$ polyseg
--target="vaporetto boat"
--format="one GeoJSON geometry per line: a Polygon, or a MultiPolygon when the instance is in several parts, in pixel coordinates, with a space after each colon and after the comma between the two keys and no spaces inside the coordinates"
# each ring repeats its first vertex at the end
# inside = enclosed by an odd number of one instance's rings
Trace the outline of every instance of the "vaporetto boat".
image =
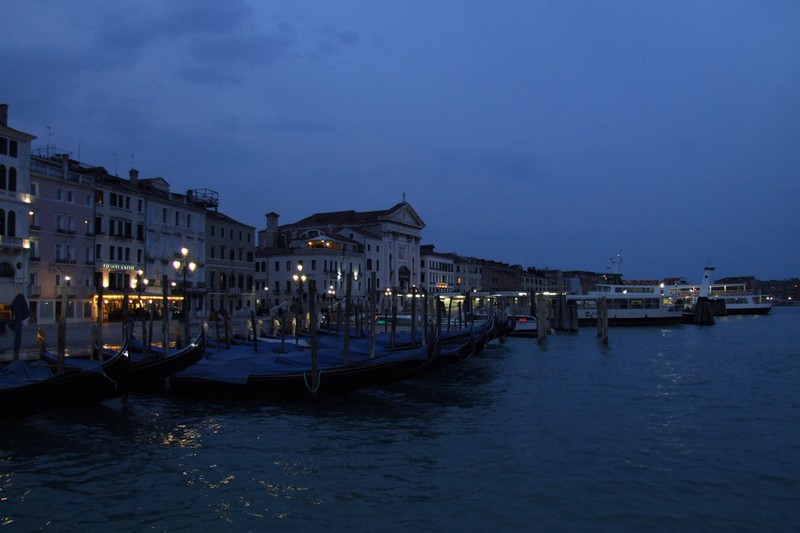
{"type": "Polygon", "coordinates": [[[606,298],[608,322],[609,326],[628,326],[677,324],[683,321],[683,305],[662,285],[626,285],[598,284],[591,291],[581,295],[573,294],[566,297],[569,305],[576,305],[579,323],[584,324],[593,324],[597,321],[598,299],[606,298]]]}
{"type": "Polygon", "coordinates": [[[687,306],[691,307],[698,296],[706,296],[713,301],[723,301],[725,305],[725,312],[730,315],[749,314],[761,315],[768,314],[773,306],[772,297],[765,295],[755,294],[747,288],[746,283],[710,283],[710,276],[715,267],[706,267],[701,285],[687,284],[679,284],[669,287],[670,294],[683,299],[687,306]]]}

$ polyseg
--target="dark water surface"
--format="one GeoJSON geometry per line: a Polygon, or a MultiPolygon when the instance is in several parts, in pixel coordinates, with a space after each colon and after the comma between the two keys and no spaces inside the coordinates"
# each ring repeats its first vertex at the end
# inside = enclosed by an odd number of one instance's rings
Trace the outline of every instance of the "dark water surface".
{"type": "Polygon", "coordinates": [[[531,339],[513,339],[491,346],[480,356],[431,376],[329,400],[318,406],[200,402],[145,394],[67,412],[49,413],[0,425],[0,528],[4,531],[207,531],[223,529],[243,531],[331,529],[363,531],[610,530],[800,530],[800,308],[777,308],[767,317],[725,317],[712,327],[612,328],[608,347],[601,346],[592,329],[551,336],[543,347],[531,339]]]}

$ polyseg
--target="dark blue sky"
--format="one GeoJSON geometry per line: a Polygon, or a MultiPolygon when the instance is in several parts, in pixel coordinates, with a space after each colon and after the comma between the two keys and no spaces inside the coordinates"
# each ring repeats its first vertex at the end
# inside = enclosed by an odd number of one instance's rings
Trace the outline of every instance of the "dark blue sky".
{"type": "Polygon", "coordinates": [[[423,237],[437,249],[529,266],[603,271],[620,251],[626,278],[685,276],[699,282],[704,265],[717,266],[717,276],[754,275],[762,279],[800,276],[800,2],[794,1],[448,1],[213,1],[1,0],[4,33],[0,39],[0,101],[10,104],[10,126],[39,136],[33,147],[71,152],[73,157],[126,176],[132,158],[142,177],[163,176],[177,192],[199,187],[220,190],[222,212],[261,229],[267,212],[276,210],[285,224],[319,211],[384,209],[407,197],[427,224],[423,237]]]}

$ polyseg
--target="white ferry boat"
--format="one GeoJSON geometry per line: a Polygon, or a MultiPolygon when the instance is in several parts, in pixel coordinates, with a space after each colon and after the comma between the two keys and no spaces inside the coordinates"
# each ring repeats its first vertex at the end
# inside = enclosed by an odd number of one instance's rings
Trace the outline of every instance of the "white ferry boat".
{"type": "Polygon", "coordinates": [[[751,314],[756,315],[764,315],[769,313],[773,306],[771,297],[754,293],[748,289],[745,283],[712,284],[709,279],[714,267],[705,267],[702,285],[682,284],[669,287],[670,292],[676,297],[683,299],[690,309],[698,296],[706,296],[713,301],[724,301],[726,314],[731,315],[751,314]]]}
{"type": "Polygon", "coordinates": [[[588,325],[595,324],[597,320],[597,303],[600,297],[606,298],[608,322],[609,326],[665,325],[681,323],[683,319],[683,304],[675,298],[662,285],[627,285],[597,284],[594,289],[583,295],[567,295],[568,303],[576,305],[579,323],[588,325]]]}
{"type": "Polygon", "coordinates": [[[663,284],[655,282],[638,284],[623,284],[620,269],[622,261],[622,253],[611,259],[612,265],[611,273],[603,276],[609,283],[597,283],[593,289],[582,295],[573,294],[566,297],[568,304],[577,306],[579,324],[593,325],[597,323],[597,305],[600,298],[606,298],[608,326],[670,325],[683,322],[683,302],[673,297],[663,284]]]}

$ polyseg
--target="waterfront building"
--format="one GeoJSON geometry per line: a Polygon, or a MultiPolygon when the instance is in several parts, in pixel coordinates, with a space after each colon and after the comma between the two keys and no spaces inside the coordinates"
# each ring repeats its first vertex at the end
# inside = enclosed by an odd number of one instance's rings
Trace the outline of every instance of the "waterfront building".
{"type": "Polygon", "coordinates": [[[145,259],[146,219],[145,199],[136,186],[136,170],[131,170],[132,181],[110,174],[104,167],[86,167],[77,162],[71,167],[80,173],[94,178],[94,268],[94,285],[97,298],[103,298],[103,319],[122,319],[124,302],[126,298],[130,301],[132,283],[138,271],[143,269],[145,259]]]}
{"type": "Polygon", "coordinates": [[[456,257],[453,253],[441,253],[435,252],[435,245],[423,245],[420,250],[421,259],[420,270],[420,288],[428,294],[447,293],[451,293],[455,291],[456,285],[455,267],[456,257]]]}
{"type": "Polygon", "coordinates": [[[37,137],[8,127],[8,104],[0,104],[0,318],[10,318],[10,304],[16,295],[20,293],[29,298],[26,289],[28,283],[29,225],[28,215],[31,201],[30,186],[30,164],[31,142],[37,137]]]}
{"type": "Polygon", "coordinates": [[[480,260],[474,258],[454,255],[455,281],[455,291],[462,293],[469,291],[479,291],[483,290],[482,283],[482,269],[480,260]]]}
{"type": "Polygon", "coordinates": [[[145,292],[159,308],[165,285],[173,312],[182,317],[186,312],[191,319],[205,317],[205,208],[195,203],[190,192],[184,194],[172,192],[169,182],[161,177],[143,179],[138,177],[138,172],[131,170],[130,182],[145,200],[146,221],[144,234],[145,258],[141,268],[148,283],[145,292]],[[175,270],[174,261],[179,261],[179,269],[185,262],[186,276],[182,270],[175,270]],[[194,265],[194,270],[190,269],[189,265],[194,265]]]}
{"type": "Polygon", "coordinates": [[[522,286],[521,281],[522,268],[517,265],[510,265],[501,262],[488,260],[481,260],[481,286],[484,291],[520,291],[522,286]]]}
{"type": "Polygon", "coordinates": [[[192,190],[193,201],[206,207],[205,225],[206,243],[206,271],[205,282],[208,292],[208,312],[226,310],[229,315],[249,317],[251,312],[256,310],[257,305],[254,272],[255,228],[238,221],[218,211],[217,192],[204,189],[192,190]]]}
{"type": "MultiPolygon", "coordinates": [[[[316,230],[310,230],[303,233],[304,238],[288,240],[285,235],[267,231],[260,235],[257,253],[259,268],[259,281],[262,287],[266,286],[265,297],[271,298],[267,309],[273,315],[276,307],[290,309],[293,303],[301,302],[306,307],[310,297],[320,304],[329,306],[346,296],[348,273],[351,277],[351,297],[355,303],[364,303],[367,282],[363,276],[365,261],[364,247],[357,241],[333,232],[331,236],[316,230]],[[313,295],[309,293],[308,282],[311,278],[315,281],[316,289],[313,295]]],[[[268,227],[276,228],[278,214],[270,213],[268,217],[268,227]]]]}
{"type": "Polygon", "coordinates": [[[531,294],[541,294],[550,290],[548,280],[545,271],[529,267],[521,272],[521,291],[531,294]]]}
{"type": "Polygon", "coordinates": [[[55,324],[61,315],[61,309],[66,303],[66,319],[91,321],[96,312],[95,301],[95,207],[94,177],[75,171],[76,163],[66,154],[59,154],[51,157],[31,156],[30,166],[32,202],[28,214],[30,233],[29,277],[28,292],[31,321],[41,324],[55,324]]]}
{"type": "MultiPolygon", "coordinates": [[[[368,212],[344,211],[314,214],[295,223],[279,226],[277,213],[267,214],[267,227],[259,233],[259,248],[256,254],[257,261],[266,267],[266,271],[259,272],[258,281],[267,283],[272,305],[286,305],[296,298],[297,287],[293,278],[301,264],[307,279],[314,279],[316,283],[316,294],[309,296],[320,302],[345,296],[347,277],[351,278],[351,296],[356,303],[365,301],[373,284],[381,300],[387,300],[391,294],[408,293],[413,286],[419,286],[420,270],[419,266],[421,231],[426,225],[408,202],[404,201],[388,209],[368,212]]],[[[304,292],[304,302],[310,297],[304,292]]]]}

